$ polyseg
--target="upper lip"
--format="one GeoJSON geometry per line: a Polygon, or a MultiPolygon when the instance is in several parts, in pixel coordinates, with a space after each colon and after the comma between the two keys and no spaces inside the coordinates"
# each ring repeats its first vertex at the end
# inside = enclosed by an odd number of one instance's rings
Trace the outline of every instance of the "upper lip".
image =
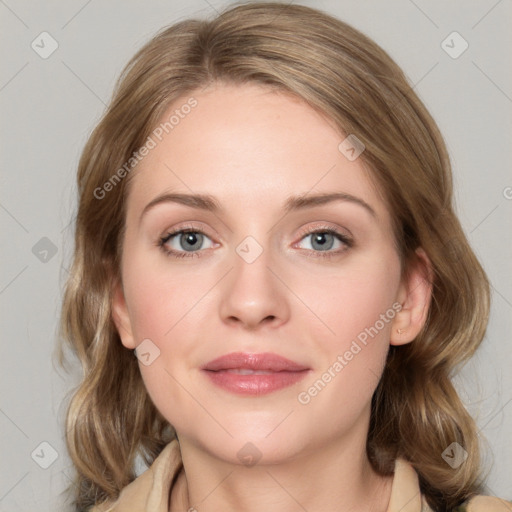
{"type": "Polygon", "coordinates": [[[209,362],[202,367],[203,370],[216,371],[232,369],[248,369],[252,370],[281,371],[301,371],[308,370],[309,368],[279,355],[272,353],[258,353],[260,354],[250,353],[234,352],[219,357],[209,362]]]}

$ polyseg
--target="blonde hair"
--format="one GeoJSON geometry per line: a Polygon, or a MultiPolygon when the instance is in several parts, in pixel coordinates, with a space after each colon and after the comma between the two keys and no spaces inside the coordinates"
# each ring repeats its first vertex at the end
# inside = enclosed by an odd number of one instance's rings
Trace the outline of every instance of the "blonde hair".
{"type": "Polygon", "coordinates": [[[386,200],[394,222],[396,243],[406,271],[419,246],[426,252],[433,266],[433,298],[426,326],[411,344],[391,347],[381,381],[373,397],[367,452],[374,469],[381,474],[391,474],[397,456],[411,461],[419,476],[421,489],[433,509],[449,509],[481,490],[478,436],[475,425],[451,383],[453,372],[475,352],[483,337],[488,318],[489,286],[485,273],[473,254],[453,209],[451,172],[446,147],[434,121],[410,86],[400,68],[379,46],[350,26],[313,8],[275,3],[253,3],[231,7],[211,21],[185,20],[161,31],[134,56],[120,78],[109,107],[84,148],[78,171],[79,204],[76,222],[75,253],[63,303],[62,334],[80,360],[84,376],[70,403],[67,418],[67,447],[77,470],[75,502],[78,510],[117,497],[124,486],[135,478],[134,463],[138,453],[150,464],[176,433],[154,406],[145,390],[136,359],[121,343],[112,320],[111,304],[114,287],[120,278],[119,265],[129,179],[121,179],[99,200],[97,192],[140,148],[172,102],[213,82],[257,83],[298,96],[333,121],[342,134],[354,134],[366,145],[362,157],[386,200]],[[453,442],[458,442],[468,452],[468,459],[455,471],[442,459],[442,452],[453,442]]]}

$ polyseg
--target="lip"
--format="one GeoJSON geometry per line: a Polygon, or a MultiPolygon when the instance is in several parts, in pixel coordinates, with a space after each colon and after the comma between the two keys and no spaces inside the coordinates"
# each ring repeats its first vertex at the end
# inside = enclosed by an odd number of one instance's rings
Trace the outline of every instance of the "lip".
{"type": "Polygon", "coordinates": [[[273,353],[262,353],[258,354],[235,352],[217,358],[204,365],[201,369],[214,384],[233,393],[247,395],[260,395],[270,393],[292,385],[303,379],[309,372],[310,368],[273,353]]]}

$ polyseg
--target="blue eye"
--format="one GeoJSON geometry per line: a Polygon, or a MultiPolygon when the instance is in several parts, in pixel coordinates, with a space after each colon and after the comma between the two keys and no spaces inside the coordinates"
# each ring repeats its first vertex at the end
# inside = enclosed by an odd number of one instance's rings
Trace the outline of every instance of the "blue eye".
{"type": "Polygon", "coordinates": [[[179,257],[187,257],[194,256],[197,251],[204,249],[203,244],[206,240],[211,240],[203,233],[197,230],[188,229],[185,229],[169,233],[160,239],[159,245],[167,254],[179,257]]]}
{"type": "Polygon", "coordinates": [[[337,241],[340,242],[335,233],[323,231],[323,232],[318,231],[308,234],[304,239],[311,238],[310,248],[314,250],[325,251],[331,250],[337,241]]]}
{"type": "Polygon", "coordinates": [[[327,257],[335,256],[343,252],[348,248],[352,247],[353,243],[352,239],[345,235],[338,232],[331,228],[326,228],[324,229],[318,229],[306,233],[301,240],[306,240],[310,239],[309,247],[305,247],[305,249],[311,252],[314,256],[327,257]]]}

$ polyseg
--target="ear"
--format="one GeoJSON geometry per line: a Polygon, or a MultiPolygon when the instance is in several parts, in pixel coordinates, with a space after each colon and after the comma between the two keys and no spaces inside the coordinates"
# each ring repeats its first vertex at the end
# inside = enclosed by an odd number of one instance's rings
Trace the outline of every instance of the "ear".
{"type": "Polygon", "coordinates": [[[130,317],[126,303],[124,293],[121,282],[118,282],[115,286],[112,302],[112,318],[119,334],[122,344],[129,349],[135,349],[136,345],[134,341],[130,317]]]}
{"type": "Polygon", "coordinates": [[[422,248],[416,249],[416,258],[411,262],[404,278],[400,286],[397,300],[402,305],[402,309],[398,312],[393,320],[390,341],[391,345],[402,345],[412,342],[421,331],[427,319],[431,300],[433,279],[434,275],[431,262],[422,248]]]}

